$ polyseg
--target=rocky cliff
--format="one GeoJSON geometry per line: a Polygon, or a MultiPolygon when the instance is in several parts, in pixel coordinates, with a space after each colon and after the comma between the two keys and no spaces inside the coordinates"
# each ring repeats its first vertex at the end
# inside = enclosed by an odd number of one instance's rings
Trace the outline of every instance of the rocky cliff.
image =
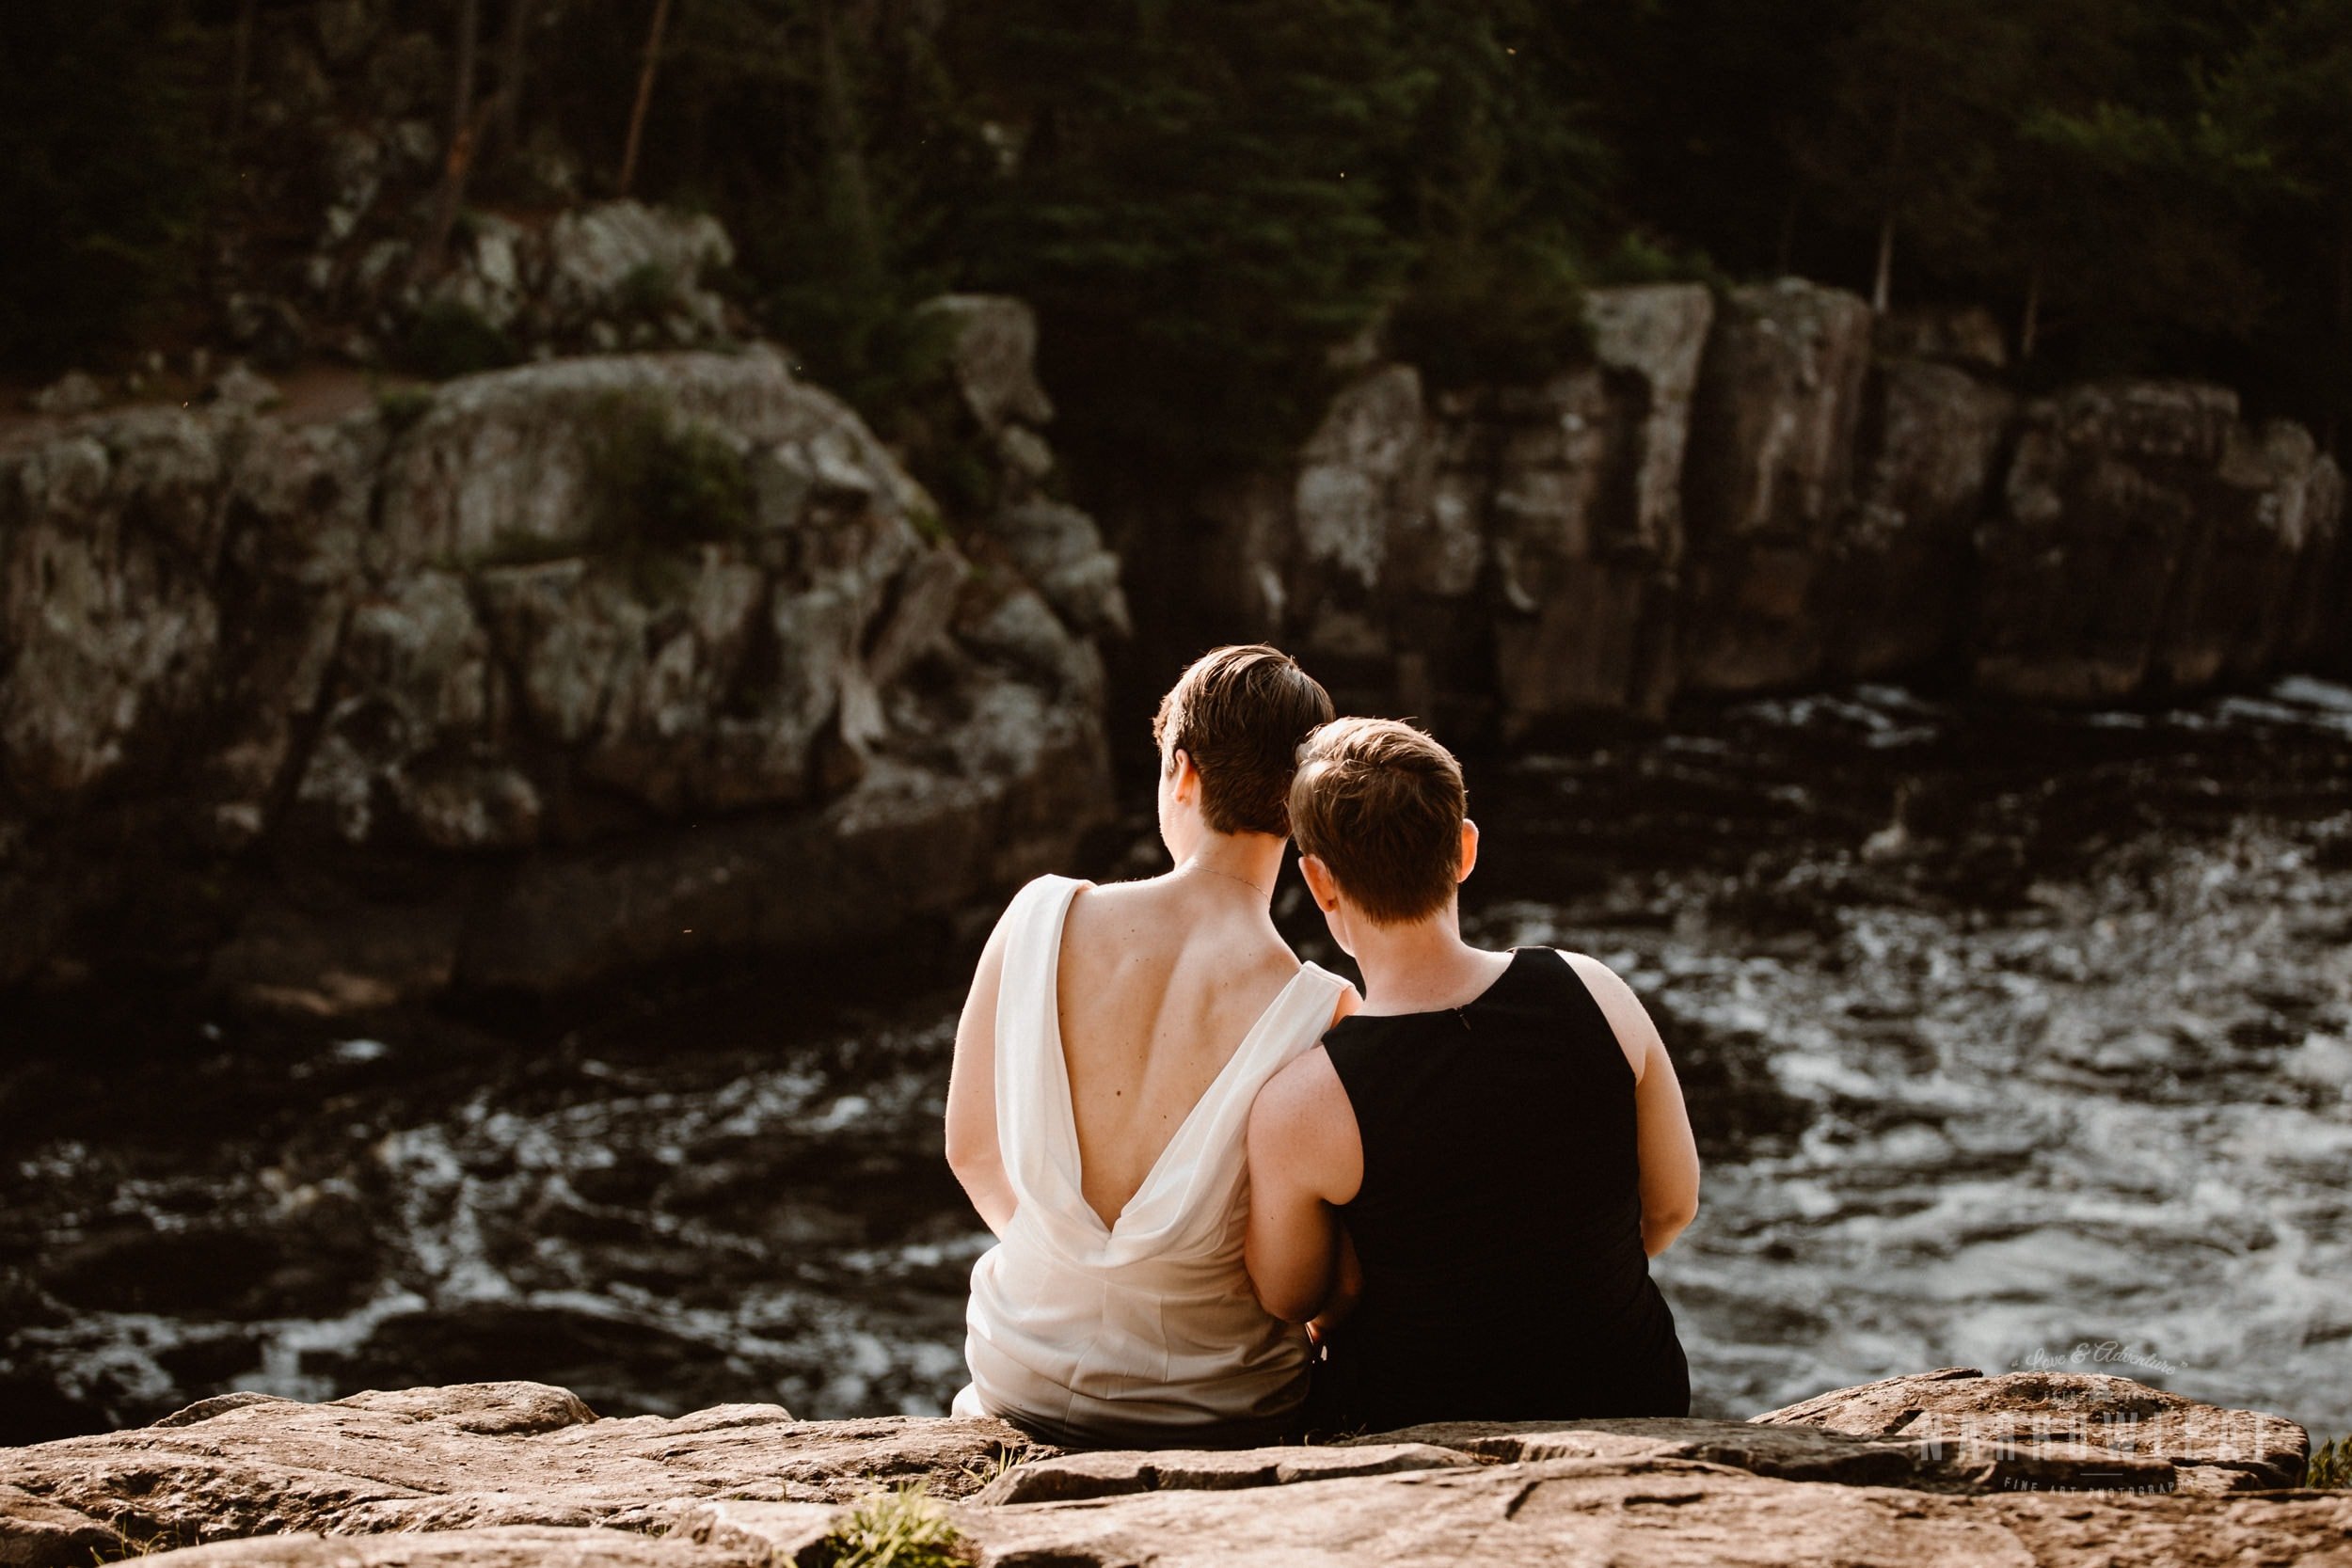
{"type": "Polygon", "coordinates": [[[2023,400],[1998,375],[1999,337],[1955,321],[1880,320],[1858,296],[1788,278],[1715,295],[1694,284],[1598,289],[1589,297],[1592,357],[1538,387],[1431,390],[1409,366],[1374,365],[1343,390],[1290,470],[1216,491],[1199,516],[1202,620],[1285,641],[1360,703],[1455,719],[1491,719],[1506,736],[1585,713],[1659,715],[1676,695],[1736,693],[1935,670],[1993,696],[2072,702],[2160,696],[2347,652],[2341,474],[2298,425],[2246,422],[2228,389],[2169,381],[2103,382],[2023,400]]]}
{"type": "Polygon", "coordinates": [[[1116,566],[1087,515],[1041,498],[1034,482],[1052,463],[1033,426],[1050,413],[1026,369],[1035,331],[1016,303],[951,299],[962,401],[1007,474],[987,515],[950,518],[843,403],[798,379],[771,348],[569,358],[385,393],[335,419],[300,418],[249,373],[222,377],[210,400],[31,420],[0,436],[0,981],[67,977],[122,958],[207,963],[214,981],[262,1001],[335,1009],[458,989],[556,989],[702,952],[837,944],[961,904],[1067,857],[1109,804],[1097,635],[1124,624],[1116,566]]]}
{"type": "Polygon", "coordinates": [[[984,1564],[1131,1565],[1511,1562],[1965,1564],[2222,1563],[2335,1560],[2352,1525],[2352,1495],[2296,1491],[2308,1447],[2302,1429],[2276,1417],[2219,1409],[2115,1377],[1948,1370],[1842,1390],[1744,1422],[1662,1418],[1430,1426],[1319,1445],[1246,1450],[1057,1453],[994,1421],[900,1418],[799,1423],[775,1405],[727,1405],[678,1418],[598,1419],[570,1393],[537,1384],[493,1384],[369,1393],[315,1407],[250,1394],[206,1401],[148,1428],[0,1452],[0,1560],[23,1568],[68,1568],[136,1551],[171,1564],[571,1564],[746,1568],[836,1562],[853,1506],[883,1488],[921,1484],[961,1560],[984,1564]]]}

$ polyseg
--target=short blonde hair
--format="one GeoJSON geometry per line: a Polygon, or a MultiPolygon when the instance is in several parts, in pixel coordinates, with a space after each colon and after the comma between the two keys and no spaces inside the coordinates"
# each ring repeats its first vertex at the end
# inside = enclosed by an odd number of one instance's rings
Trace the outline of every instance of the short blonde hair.
{"type": "Polygon", "coordinates": [[[1466,791],[1457,759],[1432,737],[1409,724],[1382,719],[1344,718],[1317,728],[1302,748],[1290,793],[1291,824],[1300,852],[1320,858],[1345,895],[1377,924],[1403,924],[1425,918],[1443,907],[1458,883],[1461,830],[1467,808],[1466,791]]]}

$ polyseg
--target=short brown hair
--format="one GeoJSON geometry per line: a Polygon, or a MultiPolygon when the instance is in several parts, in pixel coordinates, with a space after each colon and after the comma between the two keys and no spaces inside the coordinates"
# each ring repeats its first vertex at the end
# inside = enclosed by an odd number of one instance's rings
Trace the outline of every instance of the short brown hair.
{"type": "Polygon", "coordinates": [[[1390,720],[1348,717],[1322,726],[1300,750],[1300,764],[1291,787],[1290,809],[1298,849],[1321,859],[1346,896],[1375,922],[1385,925],[1420,921],[1442,908],[1457,885],[1466,792],[1458,762],[1444,747],[1414,726],[1390,720]]]}
{"type": "Polygon", "coordinates": [[[1269,645],[1219,646],[1191,664],[1162,700],[1152,724],[1153,740],[1166,751],[1183,750],[1201,775],[1201,810],[1208,828],[1221,833],[1251,832],[1287,837],[1290,828],[1287,798],[1300,741],[1335,713],[1329,695],[1287,655],[1269,645]]]}

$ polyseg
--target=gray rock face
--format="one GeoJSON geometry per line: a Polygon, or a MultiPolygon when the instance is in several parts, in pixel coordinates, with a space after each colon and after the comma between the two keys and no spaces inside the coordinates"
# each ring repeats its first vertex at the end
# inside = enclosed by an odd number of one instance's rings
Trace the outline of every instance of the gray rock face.
{"type": "MultiPolygon", "coordinates": [[[[1037,380],[1033,364],[1038,332],[1034,312],[1025,302],[1004,296],[956,293],[925,303],[919,313],[946,333],[956,402],[961,404],[967,458],[994,469],[993,503],[976,519],[975,543],[992,546],[1041,593],[1044,602],[1065,626],[1083,637],[1125,640],[1134,631],[1119,556],[1107,549],[1093,517],[1045,491],[1056,462],[1041,432],[1054,416],[1053,404],[1037,380]]],[[[996,635],[1026,645],[1034,641],[1016,626],[999,625],[996,635]]],[[[998,622],[1032,620],[1026,607],[997,617],[998,622]]]]}
{"type": "Polygon", "coordinates": [[[2228,391],[2163,382],[2081,388],[2026,408],[1999,384],[2000,333],[1979,311],[1878,320],[1858,296],[1794,279],[1732,290],[1719,306],[1694,285],[1592,291],[1593,360],[1533,388],[1463,389],[1432,399],[1410,367],[1373,364],[1340,392],[1284,482],[1229,485],[1215,503],[1201,546],[1203,614],[1221,635],[1269,637],[1298,648],[1352,705],[1521,732],[1581,713],[1659,714],[1677,692],[1740,693],[1946,668],[1999,695],[2077,701],[2198,688],[2346,651],[2341,476],[2296,425],[2243,426],[2228,391]]]}
{"type": "Polygon", "coordinates": [[[1698,690],[1738,692],[1798,684],[1818,674],[1825,664],[1830,623],[1837,609],[1829,581],[1837,528],[1853,503],[1857,436],[1870,356],[1873,315],[1859,297],[1791,279],[1735,290],[1708,349],[1694,416],[1695,435],[1684,479],[1692,534],[1677,671],[1682,685],[1698,690]]]}
{"type": "Polygon", "coordinates": [[[1025,302],[1005,296],[955,293],[926,302],[921,312],[943,323],[951,340],[951,362],[961,391],[982,426],[993,434],[1017,423],[1038,428],[1052,421],[1054,407],[1034,371],[1038,333],[1034,312],[1025,302]]]}
{"type": "Polygon", "coordinates": [[[156,1547],[167,1563],[338,1565],[560,1563],[733,1568],[819,1560],[847,1506],[881,1487],[921,1482],[980,1564],[1480,1562],[2083,1564],[2319,1560],[2352,1529],[2352,1495],[2284,1492],[2222,1496],[2174,1481],[2221,1454],[2237,1423],[2256,1423],[2275,1442],[2300,1432],[2272,1418],[2177,1402],[2161,1454],[2042,1441],[2054,1401],[2071,1410],[2112,1380],[2034,1373],[2035,1385],[1971,1376],[1973,1412],[2014,1441],[1914,1435],[1921,1402],[1963,1382],[1949,1371],[1836,1392],[1752,1423],[1665,1419],[1423,1427],[1334,1447],[1057,1453],[995,1422],[907,1418],[803,1424],[773,1406],[727,1405],[677,1419],[597,1420],[563,1390],[519,1383],[368,1394],[317,1407],[267,1399],[192,1411],[153,1427],[0,1452],[0,1561],[42,1568],[156,1547]],[[1891,1436],[1828,1430],[1805,1422],[1905,1425],[1891,1436]]]}
{"type": "Polygon", "coordinates": [[[2328,579],[2341,516],[2342,476],[2299,427],[2279,420],[2251,431],[2239,422],[2236,396],[2223,388],[2186,383],[2145,382],[2083,386],[2026,410],[1999,506],[1979,531],[1984,632],[1974,653],[1977,681],[2003,694],[2058,700],[2100,700],[2149,689],[2189,689],[2275,666],[2310,629],[2300,617],[2299,584],[2328,579]]]}
{"type": "Polygon", "coordinates": [[[1389,694],[1417,713],[1489,692],[1510,726],[1591,709],[1654,711],[1664,700],[1666,610],[1684,540],[1680,475],[1694,388],[1714,307],[1702,287],[1664,285],[1594,292],[1590,304],[1596,357],[1537,388],[1464,391],[1431,400],[1409,367],[1375,367],[1343,390],[1305,449],[1287,495],[1244,488],[1227,499],[1224,534],[1233,549],[1209,596],[1248,606],[1352,695],[1389,694]]]}
{"type": "Polygon", "coordinates": [[[569,359],[445,384],[422,409],[369,410],[330,425],[291,426],[247,404],[138,410],[32,428],[0,452],[0,916],[35,938],[0,950],[0,982],[74,958],[58,933],[136,893],[91,879],[77,832],[125,833],[174,857],[242,855],[213,961],[223,982],[267,1000],[342,1007],[464,982],[538,989],[691,952],[861,934],[955,904],[1056,858],[1108,807],[1095,633],[1123,625],[1116,565],[1083,513],[1028,509],[1009,562],[976,575],[922,489],[848,408],[765,351],[569,359]],[[317,920],[345,901],[305,869],[320,846],[364,856],[423,856],[418,897],[317,920]],[[846,879],[812,886],[811,866],[846,879]]]}

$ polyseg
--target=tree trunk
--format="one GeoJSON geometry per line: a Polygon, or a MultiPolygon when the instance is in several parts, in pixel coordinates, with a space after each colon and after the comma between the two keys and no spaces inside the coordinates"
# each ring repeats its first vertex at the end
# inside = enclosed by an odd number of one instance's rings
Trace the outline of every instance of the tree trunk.
{"type": "Polygon", "coordinates": [[[2352,347],[2352,206],[2339,208],[2337,239],[2335,246],[2335,293],[2333,306],[2335,387],[2331,388],[2320,433],[2322,449],[2332,457],[2338,452],[2344,405],[2346,396],[2346,350],[2352,347]]]}
{"type": "Polygon", "coordinates": [[[828,204],[844,225],[854,250],[853,262],[861,279],[873,279],[881,271],[881,238],[875,216],[854,100],[837,34],[835,0],[818,0],[823,126],[832,175],[828,204]]]}
{"type": "Polygon", "coordinates": [[[234,25],[225,134],[227,141],[232,149],[240,133],[249,83],[258,0],[240,0],[234,25]]]}
{"type": "Polygon", "coordinates": [[[1891,290],[1891,271],[1894,254],[1896,228],[1894,214],[1890,210],[1883,218],[1880,229],[1871,300],[1872,309],[1883,314],[1889,309],[1891,290]]]}
{"type": "Polygon", "coordinates": [[[418,260],[415,276],[421,279],[439,273],[447,246],[460,210],[479,133],[475,118],[475,87],[480,0],[459,0],[453,88],[445,169],[431,231],[418,260]]]}
{"type": "Polygon", "coordinates": [[[1872,309],[1883,314],[1889,309],[1891,298],[1891,277],[1896,237],[1897,212],[1905,184],[1905,151],[1911,99],[1907,90],[1898,98],[1887,141],[1884,191],[1871,299],[1872,309]]]}
{"type": "Polygon", "coordinates": [[[497,91],[486,140],[507,153],[519,147],[520,108],[531,16],[539,0],[511,0],[501,47],[497,91]]]}
{"type": "Polygon", "coordinates": [[[617,195],[628,196],[633,182],[641,147],[644,125],[647,114],[672,0],[655,0],[635,100],[631,111],[617,183],[617,195]]]}
{"type": "Polygon", "coordinates": [[[2029,361],[2036,352],[2040,325],[2041,303],[2043,285],[2043,265],[2037,260],[2030,272],[2020,328],[2018,356],[2021,362],[2029,361]]]}

